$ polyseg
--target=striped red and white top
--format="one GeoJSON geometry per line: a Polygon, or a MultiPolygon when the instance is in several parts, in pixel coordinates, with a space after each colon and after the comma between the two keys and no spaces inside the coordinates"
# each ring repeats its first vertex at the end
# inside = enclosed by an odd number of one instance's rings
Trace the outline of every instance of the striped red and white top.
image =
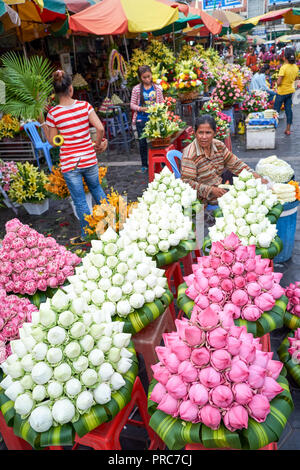
{"type": "Polygon", "coordinates": [[[88,102],[75,100],[73,104],[69,106],[64,106],[58,105],[54,107],[47,113],[46,124],[51,127],[56,127],[59,131],[64,140],[64,142],[60,149],[60,160],[62,172],[66,172],[72,170],[77,166],[79,168],[86,168],[97,164],[97,158],[90,135],[89,127],[89,114],[93,111],[93,107],[88,102]]]}

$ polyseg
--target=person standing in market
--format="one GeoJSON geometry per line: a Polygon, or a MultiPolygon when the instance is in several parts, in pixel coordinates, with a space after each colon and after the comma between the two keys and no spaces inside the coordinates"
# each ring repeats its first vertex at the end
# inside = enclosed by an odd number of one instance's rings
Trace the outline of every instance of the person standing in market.
{"type": "Polygon", "coordinates": [[[257,73],[253,75],[250,85],[250,92],[255,91],[264,91],[268,93],[269,101],[269,102],[273,100],[274,96],[276,96],[276,92],[270,89],[270,88],[267,83],[266,78],[266,74],[270,71],[270,67],[268,64],[264,64],[261,68],[257,73]]]}
{"type": "Polygon", "coordinates": [[[139,171],[143,173],[148,172],[148,147],[146,138],[140,138],[144,130],[144,128],[149,118],[147,111],[148,107],[156,103],[163,103],[164,99],[162,90],[153,82],[151,68],[147,65],[143,65],[138,68],[138,76],[141,83],[134,87],[132,91],[130,107],[133,112],[133,116],[132,123],[134,128],[135,124],[139,139],[139,144],[142,167],[139,171]]]}
{"type": "Polygon", "coordinates": [[[231,64],[235,63],[234,62],[234,57],[233,44],[231,42],[228,44],[228,48],[227,51],[225,55],[225,59],[226,63],[231,64]]]}
{"type": "Polygon", "coordinates": [[[54,89],[60,103],[49,110],[46,120],[42,125],[47,139],[51,145],[54,145],[54,138],[59,132],[63,139],[63,143],[60,149],[60,160],[61,170],[69,190],[79,218],[81,232],[81,236],[70,239],[71,245],[80,245],[86,243],[86,234],[84,229],[88,224],[85,220],[85,215],[90,215],[90,210],[87,203],[83,183],[84,179],[96,203],[100,204],[102,199],[106,199],[106,195],[99,182],[98,167],[98,163],[96,153],[101,153],[107,149],[107,140],[103,139],[104,133],[104,128],[93,107],[88,102],[76,100],[72,98],[73,94],[72,77],[61,70],[57,70],[53,75],[54,83],[54,89]],[[96,129],[96,140],[94,145],[91,139],[90,132],[90,125],[96,129]]]}
{"type": "MultiPolygon", "coordinates": [[[[216,131],[216,121],[211,115],[203,115],[196,119],[195,130],[196,137],[192,143],[184,149],[181,165],[181,177],[182,181],[188,183],[193,189],[197,190],[198,199],[206,206],[209,204],[216,206],[218,198],[224,195],[227,191],[219,186],[228,180],[232,180],[232,175],[238,175],[245,169],[253,174],[256,179],[261,177],[229,150],[224,143],[215,139],[216,131]]],[[[269,182],[261,178],[264,184],[269,182]]]]}
{"type": "Polygon", "coordinates": [[[250,68],[251,68],[252,71],[255,72],[257,71],[257,57],[256,55],[253,47],[250,47],[249,52],[247,55],[246,60],[246,66],[250,68]]]}
{"type": "Polygon", "coordinates": [[[279,73],[277,94],[275,100],[274,109],[279,113],[283,104],[284,104],[285,112],[287,120],[287,124],[285,132],[286,136],[291,134],[291,126],[293,122],[293,116],[292,103],[293,95],[295,92],[295,85],[294,85],[299,73],[299,69],[296,63],[296,59],[294,50],[286,47],[284,55],[285,58],[283,66],[280,69],[279,73]]]}

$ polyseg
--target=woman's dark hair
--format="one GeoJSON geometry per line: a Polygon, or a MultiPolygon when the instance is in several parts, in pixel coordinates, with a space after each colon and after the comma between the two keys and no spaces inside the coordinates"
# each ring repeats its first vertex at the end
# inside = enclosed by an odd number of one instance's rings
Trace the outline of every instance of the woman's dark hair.
{"type": "MultiPolygon", "coordinates": [[[[138,74],[139,79],[141,80],[142,75],[148,72],[152,73],[150,66],[146,65],[144,65],[139,67],[137,72],[138,74]]],[[[140,104],[142,107],[145,103],[143,91],[143,84],[141,81],[140,88],[140,104]]]]}
{"type": "Polygon", "coordinates": [[[259,73],[261,74],[265,74],[269,69],[270,71],[270,67],[269,64],[264,64],[260,69],[259,73]]]}
{"type": "Polygon", "coordinates": [[[66,95],[72,83],[72,79],[70,75],[69,75],[65,72],[61,70],[57,70],[57,71],[53,73],[54,87],[55,93],[59,95],[66,95]]]}
{"type": "Polygon", "coordinates": [[[211,127],[214,132],[216,132],[217,128],[215,119],[210,115],[208,114],[206,114],[196,118],[195,127],[195,131],[196,133],[200,125],[207,124],[211,127]]]}
{"type": "Polygon", "coordinates": [[[290,48],[286,48],[285,50],[285,54],[284,55],[286,59],[287,59],[290,64],[295,64],[296,60],[295,54],[294,50],[290,48]]]}

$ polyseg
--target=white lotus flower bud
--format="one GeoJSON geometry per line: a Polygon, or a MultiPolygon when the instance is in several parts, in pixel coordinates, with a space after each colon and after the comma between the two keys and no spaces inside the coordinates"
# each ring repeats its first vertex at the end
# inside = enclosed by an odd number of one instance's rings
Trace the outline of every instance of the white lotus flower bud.
{"type": "Polygon", "coordinates": [[[141,280],[138,280],[134,282],[133,287],[134,291],[139,294],[143,294],[147,288],[147,285],[145,281],[141,280]]]}
{"type": "Polygon", "coordinates": [[[105,257],[101,254],[95,254],[92,258],[92,262],[95,267],[100,268],[105,264],[105,257]]]}
{"type": "Polygon", "coordinates": [[[86,326],[81,322],[75,322],[72,326],[70,330],[71,337],[78,338],[83,337],[86,332],[86,326]]]}
{"type": "Polygon", "coordinates": [[[65,341],[66,337],[66,331],[62,328],[58,326],[51,328],[48,332],[47,338],[50,344],[53,345],[59,345],[63,343],[65,341]]]}
{"type": "Polygon", "coordinates": [[[32,393],[32,397],[36,402],[40,402],[44,400],[46,397],[46,393],[47,395],[46,389],[44,385],[37,385],[33,388],[32,393]]]}
{"type": "Polygon", "coordinates": [[[70,379],[72,372],[71,367],[66,363],[62,363],[54,369],[54,378],[60,382],[64,382],[70,379]]]}
{"type": "Polygon", "coordinates": [[[102,305],[105,300],[105,295],[103,291],[99,289],[97,289],[93,291],[91,297],[92,302],[96,305],[102,305]]]}
{"type": "Polygon", "coordinates": [[[115,256],[108,256],[108,258],[106,260],[106,265],[110,268],[112,269],[116,267],[118,263],[118,258],[115,256]]]}
{"type": "Polygon", "coordinates": [[[89,361],[93,366],[97,366],[101,365],[104,361],[104,354],[102,350],[98,349],[95,349],[90,352],[88,357],[89,361]]]}
{"type": "Polygon", "coordinates": [[[131,283],[127,281],[123,284],[122,289],[123,294],[127,295],[131,293],[133,291],[133,287],[131,283]]]}
{"type": "Polygon", "coordinates": [[[42,385],[48,382],[50,382],[49,381],[53,374],[53,370],[52,369],[49,365],[44,362],[37,362],[32,369],[31,374],[33,381],[37,384],[42,385]]]}
{"type": "Polygon", "coordinates": [[[76,372],[81,372],[85,371],[88,367],[88,359],[84,356],[79,356],[78,359],[75,360],[72,365],[76,372]]]}
{"type": "Polygon", "coordinates": [[[100,270],[100,274],[101,278],[110,278],[112,275],[112,270],[107,266],[103,266],[100,270]]]}
{"type": "Polygon", "coordinates": [[[102,405],[108,403],[111,399],[111,390],[108,384],[104,383],[99,384],[97,387],[94,391],[94,398],[97,403],[102,405]]]}
{"type": "Polygon", "coordinates": [[[47,359],[50,364],[56,364],[62,360],[62,350],[59,348],[50,348],[47,353],[47,359]]]}
{"type": "Polygon", "coordinates": [[[22,338],[22,341],[26,348],[28,352],[31,352],[36,344],[37,344],[35,339],[30,335],[22,338]]]}
{"type": "Polygon", "coordinates": [[[89,409],[93,404],[94,400],[93,399],[93,395],[91,392],[87,391],[82,391],[78,396],[76,402],[76,406],[79,411],[85,411],[89,409]]]}
{"type": "Polygon", "coordinates": [[[97,343],[97,345],[98,349],[99,349],[105,353],[106,352],[108,352],[112,344],[112,338],[110,337],[104,336],[103,335],[97,343]]]}
{"type": "Polygon", "coordinates": [[[114,303],[112,302],[104,302],[102,305],[101,310],[105,313],[103,314],[111,316],[114,315],[116,312],[116,307],[114,303]]]}
{"type": "Polygon", "coordinates": [[[44,405],[43,405],[34,409],[31,414],[29,418],[29,423],[31,427],[34,431],[39,432],[39,433],[48,431],[51,427],[53,423],[52,413],[51,412],[48,406],[44,405]]]}
{"type": "Polygon", "coordinates": [[[135,270],[129,269],[125,277],[128,282],[132,283],[136,281],[137,279],[137,272],[135,270]]]}
{"type": "Polygon", "coordinates": [[[129,301],[127,300],[122,300],[117,303],[117,311],[118,315],[122,317],[126,317],[131,311],[131,307],[129,301]]]}
{"type": "Polygon", "coordinates": [[[28,354],[22,358],[21,361],[21,365],[25,372],[31,372],[35,364],[35,362],[31,354],[28,354]]]}
{"type": "Polygon", "coordinates": [[[126,347],[129,345],[131,338],[131,334],[127,333],[118,333],[120,334],[115,334],[113,338],[113,345],[120,349],[124,348],[122,347],[126,347]]]}
{"type": "Polygon", "coordinates": [[[88,306],[85,300],[85,299],[79,297],[72,300],[72,301],[70,309],[73,313],[80,316],[81,315],[86,311],[88,310],[88,306]]]}
{"type": "Polygon", "coordinates": [[[11,385],[13,384],[13,381],[11,377],[10,376],[6,376],[0,383],[0,387],[4,389],[5,390],[11,385]]]}
{"type": "Polygon", "coordinates": [[[130,368],[132,364],[132,360],[124,357],[122,357],[119,361],[117,365],[117,372],[118,372],[123,375],[127,373],[130,368]]]}
{"type": "Polygon", "coordinates": [[[121,374],[120,374],[116,372],[111,376],[110,383],[113,390],[118,390],[123,387],[126,383],[121,374]]]}
{"type": "Polygon", "coordinates": [[[88,352],[92,350],[94,346],[94,340],[92,336],[90,335],[86,335],[80,340],[80,344],[82,348],[85,352],[88,352]]]}
{"type": "Polygon", "coordinates": [[[78,379],[74,378],[72,378],[65,383],[65,388],[66,392],[69,396],[74,397],[80,393],[82,388],[82,384],[81,383],[78,379]]]}
{"type": "Polygon", "coordinates": [[[88,280],[85,284],[84,287],[92,294],[98,287],[98,283],[96,281],[92,280],[88,280]]]}
{"type": "Polygon", "coordinates": [[[49,396],[52,399],[56,399],[60,397],[63,393],[63,387],[61,383],[53,381],[48,384],[47,389],[49,396]]]}
{"type": "Polygon", "coordinates": [[[163,297],[161,296],[165,293],[165,289],[160,286],[156,286],[154,289],[155,297],[158,298],[163,297]]]}
{"type": "Polygon", "coordinates": [[[108,353],[107,359],[111,362],[114,363],[118,362],[118,361],[120,358],[120,349],[113,347],[112,347],[108,353]]]}
{"type": "Polygon", "coordinates": [[[32,389],[34,385],[32,378],[30,375],[24,375],[20,380],[21,385],[23,386],[24,390],[32,390],[32,389]]]}
{"type": "MultiPolygon", "coordinates": [[[[67,310],[69,305],[69,299],[67,295],[63,293],[63,291],[59,289],[54,295],[51,300],[51,307],[57,312],[61,312],[67,310]]],[[[40,309],[40,314],[41,312],[41,307],[40,309]]]]}
{"type": "Polygon", "coordinates": [[[118,273],[116,273],[112,278],[112,284],[115,286],[122,286],[124,282],[124,276],[122,274],[118,273]]]}
{"type": "Polygon", "coordinates": [[[65,328],[68,328],[75,320],[74,314],[70,311],[69,312],[68,310],[61,313],[58,318],[58,324],[65,328]]]}
{"type": "Polygon", "coordinates": [[[52,414],[53,418],[58,424],[62,425],[71,422],[73,418],[75,415],[75,408],[73,404],[70,400],[66,398],[63,398],[55,402],[52,408],[52,414]]]}
{"type": "MultiPolygon", "coordinates": [[[[92,251],[95,253],[102,253],[103,246],[103,242],[100,240],[92,240],[91,243],[92,247],[92,251]]],[[[93,259],[96,257],[94,256],[92,259],[93,259]]]]}
{"type": "Polygon", "coordinates": [[[130,296],[129,301],[132,308],[136,309],[140,308],[144,305],[145,301],[144,297],[143,295],[138,293],[134,293],[134,294],[130,296]]]}
{"type": "Polygon", "coordinates": [[[114,370],[111,364],[106,362],[104,362],[99,368],[99,369],[98,373],[100,378],[103,382],[105,382],[109,381],[114,372],[114,370]]]}
{"type": "Polygon", "coordinates": [[[81,375],[81,380],[83,384],[87,387],[92,387],[98,380],[98,376],[97,372],[93,369],[89,369],[88,367],[81,375]]]}
{"type": "Polygon", "coordinates": [[[99,280],[98,284],[98,288],[103,291],[107,291],[111,286],[111,282],[110,279],[106,278],[103,278],[99,280]]]}

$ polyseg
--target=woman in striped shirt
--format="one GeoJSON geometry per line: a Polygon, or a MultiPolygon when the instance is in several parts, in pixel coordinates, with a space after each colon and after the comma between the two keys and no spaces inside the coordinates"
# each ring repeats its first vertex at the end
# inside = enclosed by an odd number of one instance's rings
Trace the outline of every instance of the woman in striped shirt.
{"type": "Polygon", "coordinates": [[[100,184],[98,174],[98,166],[96,152],[101,153],[107,148],[107,141],[103,139],[104,133],[104,129],[102,124],[91,105],[84,101],[80,101],[72,99],[73,93],[72,78],[64,72],[59,70],[54,74],[54,88],[59,100],[59,104],[51,109],[48,113],[46,120],[43,124],[47,139],[52,146],[53,144],[53,139],[59,132],[64,140],[60,150],[60,159],[61,169],[75,206],[79,218],[81,230],[81,237],[76,237],[71,240],[71,244],[76,245],[87,243],[85,242],[86,234],[84,228],[88,225],[84,218],[86,214],[90,214],[84,190],[82,177],[84,179],[93,197],[98,205],[106,196],[100,184]],[[90,136],[90,125],[96,128],[97,136],[96,141],[94,146],[90,136]]]}
{"type": "MultiPolygon", "coordinates": [[[[192,188],[197,190],[198,198],[206,205],[210,204],[214,205],[217,204],[217,199],[226,193],[226,190],[219,188],[219,185],[227,179],[229,174],[239,175],[245,169],[253,173],[256,178],[261,177],[231,152],[227,148],[224,143],[214,138],[216,133],[216,123],[213,117],[209,115],[204,115],[197,119],[195,128],[196,136],[195,140],[184,150],[181,166],[181,176],[183,181],[189,183],[192,188]]],[[[268,183],[263,178],[262,183],[268,183]]]]}

